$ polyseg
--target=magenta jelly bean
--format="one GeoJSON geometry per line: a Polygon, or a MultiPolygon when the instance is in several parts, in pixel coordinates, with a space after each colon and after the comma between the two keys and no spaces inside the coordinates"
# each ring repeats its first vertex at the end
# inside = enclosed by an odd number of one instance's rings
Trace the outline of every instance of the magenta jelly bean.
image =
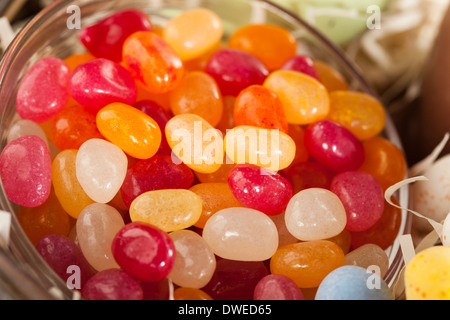
{"type": "Polygon", "coordinates": [[[140,31],[151,31],[152,27],[149,16],[144,12],[134,9],[121,11],[109,16],[102,20],[90,26],[84,28],[80,30],[79,37],[81,42],[92,55],[99,58],[105,58],[116,62],[120,62],[122,58],[122,48],[125,41],[131,34],[140,31]]]}
{"type": "Polygon", "coordinates": [[[139,280],[146,281],[159,281],[167,277],[173,267],[175,255],[175,247],[173,242],[167,233],[154,226],[147,223],[136,221],[125,225],[115,236],[112,243],[112,250],[114,258],[121,268],[129,274],[139,280]]]}
{"type": "Polygon", "coordinates": [[[24,119],[31,120],[38,123],[44,122],[50,119],[63,109],[69,99],[69,89],[71,73],[70,69],[61,59],[54,57],[45,57],[36,62],[26,74],[19,87],[16,98],[16,109],[18,114],[24,119]]]}
{"type": "Polygon", "coordinates": [[[293,57],[284,63],[282,67],[280,68],[283,70],[291,70],[300,72],[308,75],[318,80],[319,80],[319,77],[315,67],[313,59],[308,56],[302,55],[298,55],[294,57],[293,57]]]}
{"type": "Polygon", "coordinates": [[[364,149],[362,143],[346,128],[332,121],[326,120],[322,120],[314,123],[308,126],[305,131],[304,138],[305,147],[311,157],[328,169],[334,172],[340,172],[359,169],[363,164],[365,157],[364,149]]]}
{"type": "Polygon", "coordinates": [[[72,75],[70,87],[70,92],[73,98],[79,103],[87,108],[96,112],[111,103],[120,102],[131,105],[135,102],[137,95],[137,88],[134,80],[130,72],[119,64],[103,58],[98,58],[85,63],[77,67],[74,71],[72,75]]]}
{"type": "Polygon", "coordinates": [[[0,155],[0,175],[5,192],[10,201],[25,207],[36,207],[41,205],[48,199],[51,189],[51,157],[46,144],[41,138],[33,135],[27,135],[16,139],[7,144],[0,155]]]}
{"type": "Polygon", "coordinates": [[[191,169],[182,163],[178,164],[174,163],[170,155],[156,155],[151,158],[138,161],[129,168],[128,168],[126,176],[121,188],[121,192],[122,198],[126,206],[129,207],[134,199],[143,193],[149,191],[165,189],[188,189],[194,181],[194,175],[191,169]]]}
{"type": "Polygon", "coordinates": [[[111,268],[101,271],[97,273],[87,281],[81,292],[82,297],[86,300],[143,300],[144,295],[143,290],[139,282],[124,271],[120,269],[111,268]]]}
{"type": "Polygon", "coordinates": [[[244,51],[236,49],[218,49],[208,61],[205,71],[215,79],[223,95],[229,95],[236,96],[245,88],[251,85],[262,85],[269,73],[264,64],[256,57],[244,51]]]}
{"type": "Polygon", "coordinates": [[[253,299],[256,300],[304,300],[303,294],[293,280],[286,276],[274,274],[270,274],[261,279],[257,284],[254,290],[254,294],[253,299]]]}
{"type": "Polygon", "coordinates": [[[85,258],[79,247],[71,240],[69,238],[62,235],[54,234],[50,234],[40,239],[36,246],[38,252],[48,264],[61,278],[64,281],[71,287],[75,289],[82,289],[87,281],[96,273],[85,258]]]}
{"type": "Polygon", "coordinates": [[[241,164],[235,166],[230,172],[228,176],[228,183],[233,194],[240,203],[247,207],[255,209],[270,215],[276,215],[281,213],[285,210],[287,205],[293,194],[293,190],[291,185],[288,180],[281,176],[268,170],[255,165],[247,164],[241,164]]]}
{"type": "Polygon", "coordinates": [[[336,175],[331,182],[330,190],[338,196],[345,208],[347,219],[346,229],[353,232],[361,232],[367,230],[375,224],[382,216],[384,208],[384,193],[382,188],[379,183],[371,174],[358,171],[348,171],[336,175]]]}

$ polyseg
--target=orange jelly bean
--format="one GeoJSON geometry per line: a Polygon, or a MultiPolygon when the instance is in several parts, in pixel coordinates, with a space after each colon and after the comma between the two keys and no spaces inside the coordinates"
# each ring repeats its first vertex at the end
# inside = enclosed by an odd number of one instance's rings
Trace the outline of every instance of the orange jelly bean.
{"type": "Polygon", "coordinates": [[[229,159],[225,155],[223,163],[218,170],[212,173],[207,174],[198,172],[196,172],[196,175],[198,179],[201,183],[227,183],[229,173],[236,165],[229,159]]]}
{"type": "Polygon", "coordinates": [[[95,59],[95,58],[92,54],[88,53],[80,53],[78,54],[73,54],[64,59],[64,61],[69,68],[72,72],[80,65],[95,59]]]}
{"type": "Polygon", "coordinates": [[[174,300],[213,300],[211,296],[202,290],[201,289],[191,288],[179,287],[181,288],[178,288],[174,291],[173,296],[174,300]]]}
{"type": "Polygon", "coordinates": [[[287,276],[291,279],[301,288],[311,288],[318,287],[322,280],[333,270],[344,265],[345,259],[342,249],[336,244],[327,240],[317,240],[291,244],[279,248],[270,260],[270,269],[273,274],[279,274],[287,276]]]}
{"type": "Polygon", "coordinates": [[[296,147],[296,152],[295,157],[293,161],[290,166],[308,161],[309,157],[310,157],[308,152],[306,149],[304,142],[304,135],[305,131],[302,126],[298,125],[289,124],[288,127],[288,133],[290,137],[294,140],[296,147]]]}
{"type": "Polygon", "coordinates": [[[280,26],[265,24],[253,24],[241,27],[232,34],[228,42],[229,48],[239,49],[247,52],[255,56],[263,62],[269,71],[272,71],[281,68],[285,62],[296,55],[297,49],[296,41],[293,35],[286,29],[280,26]]]}
{"type": "Polygon", "coordinates": [[[343,75],[337,70],[330,65],[324,62],[315,60],[314,63],[315,68],[321,83],[327,88],[328,92],[339,90],[349,90],[349,85],[343,75]]]}
{"type": "Polygon", "coordinates": [[[234,116],[234,106],[236,98],[237,97],[231,96],[223,96],[223,113],[222,117],[220,121],[217,125],[216,128],[221,131],[224,136],[228,130],[234,127],[235,127],[234,116]]]}
{"type": "Polygon", "coordinates": [[[158,150],[161,143],[161,131],[156,121],[145,113],[131,106],[121,103],[113,103],[99,110],[96,118],[97,126],[102,135],[114,144],[120,147],[124,152],[133,157],[139,159],[147,159],[155,155],[158,150]]]}

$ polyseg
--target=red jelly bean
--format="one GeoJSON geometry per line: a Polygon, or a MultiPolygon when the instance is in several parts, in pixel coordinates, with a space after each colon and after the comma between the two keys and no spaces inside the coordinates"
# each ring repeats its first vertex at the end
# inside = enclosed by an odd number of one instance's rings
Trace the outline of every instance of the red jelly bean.
{"type": "Polygon", "coordinates": [[[285,170],[284,174],[288,180],[291,184],[295,194],[302,190],[309,188],[318,188],[329,189],[332,179],[332,175],[330,171],[320,164],[312,161],[307,161],[309,162],[298,163],[290,167],[285,170]]]}
{"type": "Polygon", "coordinates": [[[128,37],[134,33],[140,31],[151,31],[152,26],[148,15],[141,11],[137,10],[125,10],[111,15],[96,23],[80,30],[79,36],[80,40],[90,53],[99,58],[105,58],[119,63],[122,59],[122,50],[123,44],[128,37]]]}
{"type": "Polygon", "coordinates": [[[239,202],[247,207],[255,209],[270,215],[276,215],[281,213],[285,210],[288,203],[293,195],[293,191],[289,182],[285,178],[266,169],[250,164],[241,164],[234,167],[230,172],[228,178],[228,182],[233,194],[239,202]]]}
{"type": "Polygon", "coordinates": [[[208,62],[205,71],[215,79],[223,95],[229,95],[236,96],[245,88],[251,85],[262,85],[269,73],[267,69],[261,61],[249,53],[236,49],[220,49],[215,52],[208,62]]]}
{"type": "Polygon", "coordinates": [[[301,72],[310,76],[318,80],[319,80],[319,77],[315,67],[314,61],[308,56],[303,55],[299,55],[292,58],[285,62],[281,68],[283,70],[291,70],[301,72]]]}
{"type": "Polygon", "coordinates": [[[340,172],[359,169],[363,164],[365,157],[364,149],[362,144],[349,130],[338,124],[331,121],[326,120],[319,121],[308,126],[305,131],[305,146],[308,152],[315,160],[323,165],[328,169],[334,172],[340,172]]]}
{"type": "Polygon", "coordinates": [[[114,102],[120,102],[131,105],[135,102],[137,95],[137,90],[135,82],[130,73],[123,67],[119,64],[103,58],[98,58],[83,64],[76,68],[72,76],[70,88],[70,93],[75,100],[82,105],[96,112],[107,105],[114,102]]]}
{"type": "Polygon", "coordinates": [[[272,274],[261,279],[256,286],[254,292],[254,300],[304,300],[304,297],[301,291],[296,284],[296,283],[286,276],[282,275],[272,274]]]}
{"type": "Polygon", "coordinates": [[[164,279],[159,281],[153,282],[141,282],[141,286],[143,290],[144,296],[143,295],[143,300],[169,300],[170,296],[170,287],[169,280],[170,279],[166,278],[164,279]]]}
{"type": "Polygon", "coordinates": [[[121,228],[114,238],[111,246],[114,258],[121,268],[133,277],[142,281],[159,281],[168,276],[173,266],[175,255],[175,248],[173,242],[167,233],[152,225],[142,222],[135,221],[128,224],[121,228]]]}
{"type": "Polygon", "coordinates": [[[330,190],[338,196],[344,206],[347,216],[347,222],[346,229],[350,231],[357,232],[365,231],[374,225],[382,216],[384,208],[384,192],[378,181],[371,175],[367,173],[359,171],[348,171],[339,174],[334,177],[330,186],[330,190]]]}
{"type": "Polygon", "coordinates": [[[148,159],[138,161],[127,170],[126,176],[121,188],[122,199],[127,207],[129,207],[135,198],[145,192],[154,190],[169,189],[186,189],[190,187],[194,179],[194,175],[191,169],[189,169],[184,163],[176,164],[172,161],[171,155],[156,155],[148,159]]]}

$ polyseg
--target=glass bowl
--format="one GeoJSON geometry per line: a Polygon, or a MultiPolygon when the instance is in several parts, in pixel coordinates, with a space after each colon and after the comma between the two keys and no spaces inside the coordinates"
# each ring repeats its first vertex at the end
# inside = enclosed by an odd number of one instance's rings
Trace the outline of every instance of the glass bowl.
{"type": "MultiPolygon", "coordinates": [[[[154,25],[164,25],[169,19],[185,10],[200,7],[207,8],[217,13],[224,23],[225,39],[238,27],[251,23],[268,23],[282,26],[290,30],[298,40],[298,51],[328,63],[341,72],[347,80],[351,89],[364,92],[376,96],[376,92],[371,88],[353,62],[348,59],[341,49],[301,19],[269,1],[257,0],[236,0],[232,1],[214,0],[76,0],[72,1],[56,1],[40,13],[26,25],[14,39],[4,54],[0,63],[0,80],[1,148],[5,148],[8,131],[15,118],[15,99],[18,85],[29,68],[39,59],[49,55],[65,58],[71,54],[83,52],[84,49],[78,40],[78,29],[68,28],[68,20],[74,12],[70,9],[80,8],[81,27],[91,24],[119,10],[129,8],[138,8],[148,13],[154,25]]],[[[1,280],[8,279],[8,290],[16,290],[11,297],[17,299],[36,299],[50,298],[73,299],[73,293],[59,277],[53,272],[36,251],[20,226],[15,214],[17,206],[8,200],[2,188],[0,195],[0,209],[12,213],[9,249],[0,251],[0,256],[5,258],[13,267],[0,274],[1,280]]],[[[387,251],[390,262],[390,267],[385,279],[388,285],[392,285],[400,271],[403,263],[400,247],[397,240],[387,251]]],[[[403,151],[402,143],[391,119],[387,114],[387,121],[383,135],[403,151]]],[[[404,210],[399,235],[410,233],[411,219],[404,210]]],[[[408,189],[402,189],[398,196],[401,207],[408,207],[408,189]]],[[[4,269],[3,264],[4,260],[0,259],[0,269],[4,269]]]]}

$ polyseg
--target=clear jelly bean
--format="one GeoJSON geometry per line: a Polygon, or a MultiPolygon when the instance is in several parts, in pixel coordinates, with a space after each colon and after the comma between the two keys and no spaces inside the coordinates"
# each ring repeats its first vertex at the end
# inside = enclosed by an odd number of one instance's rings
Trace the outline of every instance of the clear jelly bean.
{"type": "Polygon", "coordinates": [[[84,255],[91,265],[98,271],[105,270],[111,268],[117,268],[118,264],[114,259],[111,249],[112,240],[116,234],[125,224],[121,215],[117,210],[109,205],[101,203],[94,203],[84,208],[80,214],[76,222],[76,229],[79,245],[84,255]]]}
{"type": "Polygon", "coordinates": [[[137,96],[137,90],[135,82],[130,72],[121,65],[112,61],[102,58],[98,58],[83,64],[76,68],[72,75],[70,86],[70,94],[78,103],[95,112],[113,102],[121,102],[127,104],[133,104],[137,96]]]}
{"type": "Polygon", "coordinates": [[[173,242],[175,247],[175,259],[173,267],[168,277],[173,281],[173,283],[181,287],[186,287],[199,289],[205,286],[211,279],[214,273],[216,266],[216,262],[215,255],[201,236],[195,232],[190,230],[180,230],[171,233],[169,235],[173,242]]]}
{"type": "Polygon", "coordinates": [[[342,249],[336,244],[327,240],[317,240],[292,244],[284,246],[278,249],[270,261],[270,269],[272,274],[278,274],[287,276],[291,279],[301,288],[317,288],[322,281],[331,271],[344,265],[345,259],[342,249]]]}
{"type": "Polygon", "coordinates": [[[336,69],[329,64],[322,61],[315,60],[314,65],[321,83],[325,86],[328,92],[331,92],[339,90],[349,90],[349,85],[347,81],[343,75],[336,69]]]}
{"type": "Polygon", "coordinates": [[[112,251],[115,259],[122,269],[137,279],[144,281],[160,281],[168,276],[173,267],[175,256],[175,247],[169,235],[158,228],[152,225],[142,222],[131,222],[123,227],[115,236],[112,245],[112,251]]]}
{"type": "Polygon", "coordinates": [[[121,149],[110,142],[100,139],[89,139],[79,148],[76,159],[76,176],[83,189],[90,198],[96,202],[102,203],[106,203],[112,200],[119,190],[125,178],[127,169],[128,160],[125,154],[121,149]]]}
{"type": "Polygon", "coordinates": [[[285,216],[286,226],[290,233],[300,240],[304,241],[319,240],[333,237],[341,233],[346,226],[347,220],[346,212],[344,206],[339,198],[332,192],[326,189],[316,188],[309,188],[299,192],[292,197],[287,205],[285,216]]]}
{"type": "Polygon", "coordinates": [[[166,93],[172,90],[178,85],[182,78],[184,73],[184,67],[180,58],[177,53],[173,50],[171,46],[160,37],[151,32],[136,32],[126,39],[123,48],[123,62],[127,69],[129,69],[135,79],[139,81],[148,92],[158,94],[166,93]]]}
{"type": "Polygon", "coordinates": [[[389,268],[389,258],[384,250],[380,247],[374,244],[366,244],[362,246],[349,252],[345,257],[345,265],[351,265],[358,266],[364,268],[369,271],[373,272],[377,274],[383,279],[389,268]]]}
{"type": "Polygon", "coordinates": [[[314,62],[314,61],[311,57],[304,55],[295,55],[297,56],[291,58],[288,60],[282,65],[280,69],[283,70],[290,70],[300,72],[310,76],[320,81],[314,62]]]}
{"type": "Polygon", "coordinates": [[[134,33],[140,31],[151,31],[152,29],[151,21],[146,13],[139,10],[131,9],[133,10],[126,10],[115,13],[94,24],[80,30],[79,37],[81,42],[91,54],[99,58],[105,58],[119,63],[122,59],[122,48],[126,39],[134,33]]]}
{"type": "Polygon", "coordinates": [[[33,135],[26,135],[14,140],[5,146],[0,155],[0,175],[5,192],[10,201],[22,206],[29,207],[34,207],[42,205],[48,199],[51,189],[51,158],[46,143],[40,138],[33,135]]]}
{"type": "Polygon", "coordinates": [[[39,124],[29,120],[20,119],[12,125],[8,132],[7,143],[9,143],[18,138],[28,135],[32,135],[37,136],[43,140],[46,144],[49,149],[49,144],[48,139],[44,131],[39,124]]]}
{"type": "Polygon", "coordinates": [[[188,189],[194,181],[194,174],[187,166],[182,163],[180,164],[175,164],[172,160],[171,156],[165,155],[155,155],[149,159],[141,160],[129,167],[124,181],[121,187],[121,192],[122,198],[126,206],[129,208],[133,200],[140,195],[148,191],[166,189],[188,189]]]}
{"type": "Polygon", "coordinates": [[[242,90],[236,99],[234,106],[234,122],[236,126],[245,125],[260,127],[268,129],[277,129],[285,133],[288,133],[288,125],[281,100],[272,92],[268,89],[260,85],[254,85],[242,90]]]}
{"type": "Polygon", "coordinates": [[[202,71],[194,71],[185,75],[177,88],[170,92],[170,100],[171,110],[174,115],[189,113],[198,115],[208,122],[211,126],[215,127],[218,124],[222,117],[223,111],[223,99],[219,88],[215,80],[208,74],[202,71]]]}
{"type": "Polygon", "coordinates": [[[61,59],[54,57],[45,57],[36,62],[25,75],[19,86],[16,99],[16,111],[23,119],[27,119],[39,123],[45,122],[51,118],[64,108],[69,99],[69,88],[71,73],[69,68],[61,59]]]}
{"type": "Polygon", "coordinates": [[[365,157],[363,145],[349,130],[338,124],[331,121],[325,120],[314,123],[308,126],[305,131],[305,146],[311,157],[323,165],[328,169],[334,172],[340,172],[359,169],[363,164],[365,157]]]}
{"type": "Polygon", "coordinates": [[[251,85],[262,85],[269,74],[269,72],[262,62],[258,58],[244,51],[230,48],[224,48],[216,51],[210,59],[205,69],[205,71],[215,79],[223,95],[237,96],[240,92],[242,90],[251,85]]]}
{"type": "Polygon", "coordinates": [[[313,78],[300,72],[288,70],[278,70],[271,73],[264,82],[264,86],[276,94],[282,102],[287,120],[290,124],[297,124],[304,125],[325,119],[329,112],[330,108],[329,96],[327,90],[320,82],[313,78]]]}
{"type": "Polygon", "coordinates": [[[233,194],[240,203],[249,208],[255,209],[269,215],[276,215],[282,213],[285,209],[293,195],[293,191],[289,182],[283,177],[266,169],[250,164],[237,165],[229,172],[228,183],[233,194]]]}
{"type": "Polygon", "coordinates": [[[348,171],[339,174],[334,177],[330,186],[330,190],[338,196],[345,208],[347,219],[346,230],[359,232],[367,230],[375,224],[382,216],[385,202],[383,190],[377,180],[371,175],[365,172],[353,171],[348,171]]]}
{"type": "Polygon", "coordinates": [[[167,232],[181,230],[192,226],[197,222],[202,212],[202,201],[196,194],[191,191],[182,189],[166,189],[160,190],[148,191],[135,198],[131,204],[129,213],[132,221],[142,221],[153,225],[167,232]]]}
{"type": "Polygon", "coordinates": [[[256,286],[254,292],[254,300],[304,300],[304,297],[301,291],[293,281],[289,278],[283,275],[279,275],[271,274],[261,279],[256,286]]]}
{"type": "Polygon", "coordinates": [[[215,254],[223,258],[242,261],[262,261],[270,258],[275,252],[278,247],[278,235],[276,226],[270,218],[262,212],[248,208],[228,208],[215,213],[205,224],[202,235],[215,254]]]}
{"type": "Polygon", "coordinates": [[[174,290],[173,296],[174,300],[213,300],[211,296],[202,290],[201,289],[191,288],[185,288],[181,287],[174,290]]]}
{"type": "Polygon", "coordinates": [[[121,103],[112,103],[98,111],[96,118],[97,127],[103,136],[110,141],[121,148],[124,152],[133,157],[139,159],[147,159],[156,154],[160,146],[161,140],[161,131],[156,121],[145,113],[129,105],[121,103]]]}
{"type": "Polygon", "coordinates": [[[329,274],[327,275],[318,288],[315,300],[395,300],[391,290],[384,280],[377,275],[363,268],[356,266],[345,266],[335,269],[329,274]]]}
{"type": "Polygon", "coordinates": [[[314,161],[308,161],[306,162],[298,163],[293,165],[289,167],[285,170],[285,175],[290,182],[293,188],[294,194],[305,189],[312,188],[318,188],[329,189],[333,176],[331,172],[322,165],[314,161]]]}
{"type": "Polygon", "coordinates": [[[143,300],[143,289],[138,281],[121,269],[115,268],[112,269],[104,270],[97,273],[92,277],[90,278],[81,291],[82,297],[86,300],[143,300]]]}
{"type": "Polygon", "coordinates": [[[223,34],[223,28],[221,19],[217,14],[210,10],[203,8],[195,8],[184,12],[169,20],[163,30],[163,38],[168,44],[172,46],[179,55],[182,60],[190,60],[198,57],[217,45],[221,39],[223,34]]]}

